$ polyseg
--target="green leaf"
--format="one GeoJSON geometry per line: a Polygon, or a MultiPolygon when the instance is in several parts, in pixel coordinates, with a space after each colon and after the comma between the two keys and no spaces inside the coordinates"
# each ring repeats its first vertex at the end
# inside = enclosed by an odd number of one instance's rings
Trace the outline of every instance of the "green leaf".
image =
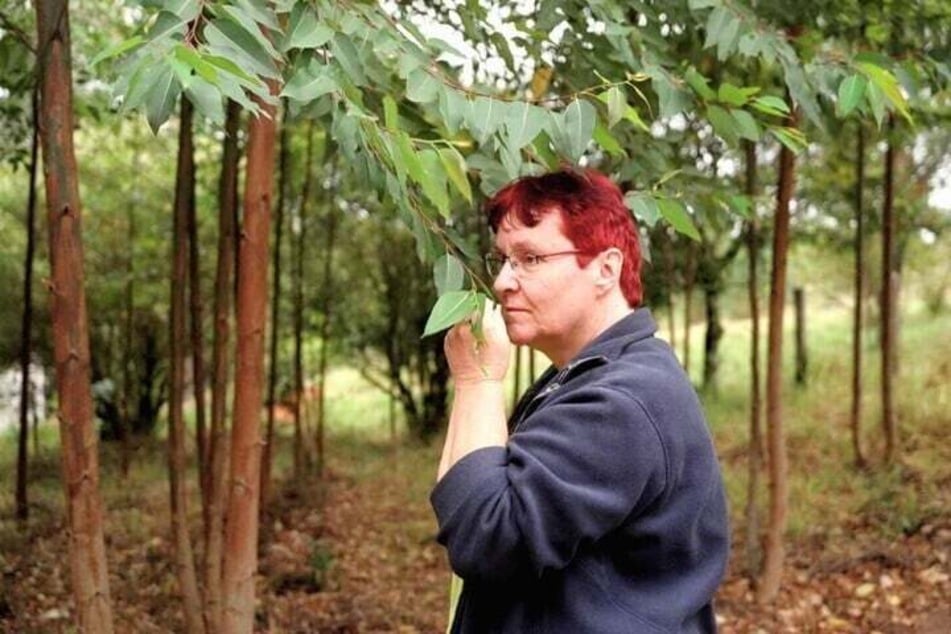
{"type": "Polygon", "coordinates": [[[660,211],[654,197],[647,193],[641,192],[628,192],[625,196],[624,200],[627,207],[632,212],[639,223],[645,225],[649,228],[653,228],[660,217],[660,211]]]}
{"type": "Polygon", "coordinates": [[[175,34],[183,35],[186,22],[179,16],[167,11],[161,11],[149,31],[148,36],[150,42],[157,41],[175,34]]]}
{"type": "Polygon", "coordinates": [[[289,99],[302,102],[312,101],[323,95],[336,91],[340,88],[328,71],[329,69],[316,59],[312,59],[306,66],[299,67],[284,87],[281,95],[289,99]]]}
{"type": "Polygon", "coordinates": [[[243,11],[247,15],[257,23],[273,31],[281,30],[273,11],[269,8],[268,3],[262,0],[236,0],[237,4],[243,11]]]}
{"type": "Polygon", "coordinates": [[[746,104],[750,96],[759,90],[758,88],[741,88],[727,82],[721,85],[718,90],[718,99],[722,102],[737,107],[741,107],[746,104]]]}
{"type": "Polygon", "coordinates": [[[218,19],[205,25],[203,34],[209,46],[208,52],[214,55],[231,59],[251,73],[268,78],[278,79],[280,75],[273,59],[259,43],[242,28],[230,20],[218,19]]]}
{"type": "Polygon", "coordinates": [[[684,78],[694,91],[703,99],[708,101],[716,99],[717,95],[708,85],[708,80],[702,75],[692,66],[688,68],[684,78]]]}
{"type": "Polygon", "coordinates": [[[737,131],[740,137],[756,142],[759,141],[762,135],[762,131],[759,125],[753,116],[748,111],[736,109],[731,109],[730,113],[736,125],[737,131]]]}
{"type": "Polygon", "coordinates": [[[200,12],[201,6],[198,0],[166,0],[163,9],[172,13],[178,16],[185,22],[189,22],[195,19],[200,12]]]}
{"type": "Polygon", "coordinates": [[[700,237],[699,233],[690,216],[684,207],[679,201],[668,198],[659,198],[657,202],[661,216],[678,232],[694,240],[699,241],[700,237]]]}
{"type": "Polygon", "coordinates": [[[467,202],[472,203],[472,195],[471,188],[467,174],[467,168],[464,157],[454,148],[450,147],[444,147],[439,150],[439,155],[449,180],[466,200],[467,202]]]}
{"type": "Polygon", "coordinates": [[[732,51],[736,44],[739,35],[740,19],[730,13],[731,20],[721,30],[717,39],[717,56],[718,60],[722,61],[726,59],[732,51]]]}
{"type": "Polygon", "coordinates": [[[462,290],[465,276],[463,264],[454,255],[447,253],[437,259],[434,265],[433,270],[434,279],[437,290],[437,294],[441,296],[449,292],[453,292],[462,290]]]}
{"type": "Polygon", "coordinates": [[[738,133],[737,126],[734,120],[726,110],[716,105],[709,105],[707,109],[707,118],[711,123],[716,133],[730,145],[735,145],[738,140],[738,133]]]}
{"type": "Polygon", "coordinates": [[[861,62],[856,65],[871,81],[882,93],[891,104],[893,108],[909,121],[911,121],[911,116],[907,106],[907,102],[902,94],[897,80],[891,72],[874,64],[866,62],[861,62]]]}
{"type": "Polygon", "coordinates": [[[216,87],[199,76],[195,76],[185,91],[186,96],[194,105],[196,109],[201,115],[218,124],[223,124],[225,119],[225,114],[220,93],[216,87]]]}
{"type": "Polygon", "coordinates": [[[767,95],[755,98],[751,104],[753,108],[765,114],[777,116],[787,116],[790,112],[789,107],[785,100],[774,96],[767,95]]]}
{"type": "Polygon", "coordinates": [[[886,111],[885,104],[885,96],[881,89],[874,83],[868,83],[866,91],[867,101],[879,128],[884,121],[886,111]]]}
{"type": "Polygon", "coordinates": [[[126,40],[120,42],[102,51],[93,58],[90,63],[90,67],[94,67],[98,64],[105,60],[120,56],[125,53],[139,46],[144,42],[144,38],[140,35],[136,35],[126,40]]]}
{"type": "Polygon", "coordinates": [[[771,127],[770,131],[784,146],[795,154],[800,153],[806,146],[806,139],[800,130],[790,127],[771,127]]]}
{"type": "Polygon", "coordinates": [[[722,0],[688,0],[688,8],[693,11],[719,6],[722,0]]]}
{"type": "Polygon", "coordinates": [[[347,75],[356,86],[362,86],[367,84],[366,76],[363,67],[358,50],[350,38],[342,33],[336,33],[331,41],[331,51],[336,59],[347,75]]]}
{"type": "Polygon", "coordinates": [[[752,202],[748,196],[744,195],[730,195],[729,204],[730,209],[739,215],[749,220],[752,204],[752,202]]]}
{"type": "Polygon", "coordinates": [[[479,306],[477,295],[474,291],[463,291],[453,291],[440,295],[429,316],[424,328],[423,337],[431,335],[451,327],[467,318],[475,312],[479,306]]]}
{"type": "Polygon", "coordinates": [[[438,94],[438,90],[441,83],[438,79],[424,69],[420,68],[412,71],[407,78],[407,86],[406,95],[407,99],[416,103],[423,104],[430,103],[437,100],[438,94]]]}
{"type": "Polygon", "coordinates": [[[563,117],[564,129],[568,145],[568,155],[573,161],[577,161],[584,153],[588,143],[592,138],[597,116],[594,106],[586,100],[576,99],[566,108],[563,117]]]}
{"type": "Polygon", "coordinates": [[[385,127],[389,130],[396,130],[400,129],[399,122],[398,106],[392,96],[388,94],[386,94],[383,99],[384,113],[384,119],[385,127]]]}
{"type": "Polygon", "coordinates": [[[448,218],[450,214],[449,199],[447,188],[447,177],[439,153],[432,149],[426,149],[418,154],[423,168],[422,178],[419,182],[423,191],[427,197],[435,206],[439,212],[444,218],[448,218]]]}
{"type": "Polygon", "coordinates": [[[415,182],[421,185],[424,178],[424,169],[420,159],[420,155],[416,152],[411,139],[407,133],[403,131],[399,131],[394,134],[400,159],[411,179],[415,182]]]}
{"type": "Polygon", "coordinates": [[[459,130],[467,115],[470,110],[470,105],[464,94],[459,91],[444,85],[441,88],[439,96],[439,113],[450,135],[455,135],[459,130]]]}
{"type": "Polygon", "coordinates": [[[593,135],[595,142],[606,152],[611,156],[622,157],[626,155],[622,147],[614,137],[609,129],[605,126],[603,122],[598,120],[593,135]]]}
{"type": "Polygon", "coordinates": [[[626,110],[629,106],[624,92],[618,86],[614,86],[598,95],[599,100],[607,105],[608,113],[608,117],[607,128],[613,128],[625,116],[626,110]]]}
{"type": "Polygon", "coordinates": [[[220,5],[220,11],[228,17],[234,24],[242,29],[256,41],[258,45],[262,47],[272,59],[278,59],[280,55],[271,42],[268,36],[262,30],[262,25],[255,20],[253,16],[249,14],[243,6],[230,4],[220,5]]]}
{"type": "Polygon", "coordinates": [[[206,53],[202,53],[202,58],[211,65],[234,76],[242,82],[250,86],[258,85],[262,85],[261,81],[256,77],[246,72],[232,60],[228,58],[206,53]]]}
{"type": "Polygon", "coordinates": [[[170,116],[176,104],[181,91],[181,86],[177,80],[173,71],[169,66],[165,66],[160,73],[146,94],[145,98],[146,118],[153,133],[157,134],[161,126],[170,116]]]}
{"type": "Polygon", "coordinates": [[[500,124],[499,117],[501,110],[500,103],[492,99],[485,97],[479,97],[470,103],[470,108],[466,120],[467,126],[475,138],[480,144],[484,144],[495,131],[500,124]]]}
{"type": "Polygon", "coordinates": [[[526,102],[517,102],[507,106],[504,124],[507,134],[507,144],[511,150],[518,150],[532,142],[544,127],[547,120],[547,111],[539,107],[526,102]]]}
{"type": "Polygon", "coordinates": [[[203,59],[201,55],[192,48],[183,44],[177,44],[174,48],[174,54],[175,58],[185,63],[199,76],[208,82],[213,85],[217,83],[217,72],[216,68],[203,59]]]}
{"type": "Polygon", "coordinates": [[[723,6],[718,6],[709,14],[706,25],[706,36],[703,48],[705,49],[710,48],[717,44],[720,39],[722,33],[735,18],[732,14],[729,9],[723,6]]]}
{"type": "Polygon", "coordinates": [[[840,117],[845,117],[860,104],[865,95],[867,80],[859,74],[853,74],[842,81],[839,86],[838,91],[838,113],[840,117]]]}
{"type": "Polygon", "coordinates": [[[296,48],[305,49],[322,47],[333,37],[334,31],[325,24],[321,23],[313,9],[304,3],[296,3],[290,17],[288,28],[281,47],[282,51],[288,51],[296,48]]]}

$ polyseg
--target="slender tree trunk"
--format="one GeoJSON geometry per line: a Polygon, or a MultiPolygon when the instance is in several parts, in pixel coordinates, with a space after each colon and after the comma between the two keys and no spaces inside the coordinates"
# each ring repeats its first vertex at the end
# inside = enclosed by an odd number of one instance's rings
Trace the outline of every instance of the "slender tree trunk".
{"type": "Polygon", "coordinates": [[[895,124],[893,116],[889,115],[887,127],[888,140],[885,156],[884,193],[882,227],[882,286],[880,298],[882,367],[881,374],[882,422],[885,443],[884,458],[885,464],[891,464],[897,459],[896,434],[896,414],[894,409],[893,390],[896,357],[895,280],[894,272],[896,219],[894,212],[895,124]]]}
{"type": "Polygon", "coordinates": [[[714,281],[706,285],[704,292],[707,327],[705,332],[704,347],[703,380],[704,389],[713,392],[717,391],[717,379],[719,364],[719,343],[723,335],[723,327],[720,320],[720,311],[719,307],[721,291],[718,282],[714,281]]]}
{"type": "Polygon", "coordinates": [[[758,494],[760,474],[764,452],[761,423],[762,414],[760,352],[759,298],[758,291],[758,224],[755,201],[758,192],[756,146],[752,141],[745,141],[746,167],[746,195],[751,199],[751,215],[746,227],[748,262],[748,292],[751,326],[750,369],[750,429],[747,497],[745,510],[746,526],[746,559],[748,575],[755,584],[761,561],[758,494]]]}
{"type": "Polygon", "coordinates": [[[189,206],[194,204],[194,155],[192,135],[193,106],[184,95],[181,100],[179,148],[174,207],[170,317],[170,377],[168,457],[173,541],[175,548],[175,566],[183,599],[186,631],[190,633],[204,632],[203,617],[191,542],[188,529],[186,477],[186,462],[184,408],[186,339],[186,301],[185,294],[188,271],[188,222],[189,206]]]}
{"type": "Polygon", "coordinates": [[[686,247],[686,260],[684,274],[684,306],[683,343],[683,366],[689,378],[690,372],[690,354],[691,350],[690,333],[692,306],[693,291],[696,274],[696,249],[693,242],[688,240],[686,247]]]}
{"type": "MultiPolygon", "coordinates": [[[[136,380],[135,371],[137,362],[133,353],[135,333],[135,295],[134,274],[135,254],[134,250],[136,231],[135,215],[137,207],[134,194],[132,204],[127,211],[127,249],[124,296],[125,309],[124,330],[124,351],[122,355],[123,383],[120,418],[121,424],[120,435],[121,450],[120,469],[124,478],[128,475],[131,464],[133,419],[135,408],[133,404],[136,380]]],[[[133,160],[134,165],[138,163],[137,154],[133,160]]]]}
{"type": "Polygon", "coordinates": [[[30,377],[30,364],[32,353],[32,331],[33,309],[32,292],[35,243],[36,181],[39,139],[38,124],[38,90],[34,88],[31,99],[33,128],[32,135],[28,182],[28,195],[26,219],[27,245],[24,264],[23,301],[21,328],[21,346],[20,351],[21,385],[19,416],[19,429],[16,486],[16,518],[21,521],[27,520],[29,513],[27,484],[28,472],[29,415],[32,392],[30,377]]]}
{"type": "Polygon", "coordinates": [[[670,338],[669,344],[672,350],[676,351],[677,347],[676,342],[676,333],[675,314],[674,295],[676,288],[676,274],[674,258],[673,241],[665,229],[662,233],[663,237],[661,244],[665,279],[668,292],[666,306],[668,314],[670,338]]]}
{"type": "Polygon", "coordinates": [[[103,511],[99,488],[98,440],[94,429],[88,322],[84,288],[84,263],[81,226],[82,214],[73,141],[72,84],[68,6],[66,0],[37,0],[34,4],[36,11],[40,107],[38,119],[44,169],[51,267],[50,303],[59,410],[63,478],[66,501],[70,565],[78,629],[88,634],[110,634],[114,631],[103,533],[103,511]]]}
{"type": "MultiPolygon", "coordinates": [[[[780,587],[784,556],[784,537],[788,507],[787,457],[783,427],[782,396],[782,350],[783,318],[789,238],[790,206],[795,184],[795,156],[785,145],[780,151],[776,209],[773,237],[773,257],[769,306],[766,399],[768,465],[769,469],[769,515],[764,552],[764,564],[757,590],[757,601],[764,603],[774,599],[780,587]]],[[[792,114],[789,121],[790,126],[796,126],[798,115],[792,114]]]]}
{"type": "Polygon", "coordinates": [[[228,101],[218,194],[218,220],[219,228],[215,285],[214,316],[214,336],[212,356],[212,396],[208,463],[210,467],[206,487],[210,494],[208,502],[208,523],[205,528],[205,550],[204,573],[206,621],[212,633],[221,631],[222,607],[222,550],[224,534],[223,514],[227,489],[228,439],[226,422],[229,373],[232,300],[235,257],[235,210],[237,206],[238,169],[240,156],[238,141],[241,109],[236,102],[228,101]]]}
{"type": "Polygon", "coordinates": [[[331,187],[327,194],[327,209],[328,213],[324,265],[322,276],[324,289],[322,307],[323,318],[320,331],[321,345],[318,371],[319,375],[317,430],[317,457],[319,471],[322,475],[325,465],[326,398],[325,400],[329,341],[331,334],[331,329],[333,309],[333,290],[334,286],[333,271],[333,257],[338,216],[335,200],[335,184],[337,175],[335,166],[331,172],[331,187]]]}
{"type": "Polygon", "coordinates": [[[528,362],[529,380],[529,384],[533,384],[537,378],[536,365],[536,357],[534,349],[529,347],[527,350],[528,362]]]}
{"type": "MultiPolygon", "coordinates": [[[[267,394],[265,402],[267,413],[266,432],[264,441],[261,471],[261,507],[267,504],[270,494],[270,490],[274,437],[274,410],[276,402],[276,393],[278,370],[278,348],[280,317],[281,283],[281,259],[286,192],[288,177],[290,151],[288,130],[285,124],[280,131],[280,139],[278,197],[275,213],[276,217],[274,243],[272,258],[273,262],[268,375],[267,394]]],[[[294,447],[295,473],[299,473],[298,454],[294,447]]]]}
{"type": "Polygon", "coordinates": [[[793,290],[794,297],[795,317],[795,383],[800,386],[804,386],[806,383],[808,360],[806,343],[805,308],[805,298],[804,289],[798,287],[793,290]]]}
{"type": "Polygon", "coordinates": [[[864,282],[864,207],[863,203],[865,174],[865,145],[864,124],[859,120],[857,128],[856,181],[854,199],[856,218],[856,230],[854,246],[855,254],[855,271],[854,275],[855,295],[853,311],[853,335],[852,382],[852,400],[850,416],[850,428],[854,460],[857,468],[864,468],[866,464],[861,441],[862,393],[862,345],[864,282]]]}
{"type": "MultiPolygon", "coordinates": [[[[193,389],[195,404],[196,440],[199,479],[202,503],[203,524],[207,525],[209,521],[208,490],[205,486],[209,480],[207,473],[210,467],[208,460],[208,433],[206,421],[206,402],[205,397],[207,372],[205,367],[203,330],[204,326],[199,240],[196,203],[193,192],[187,211],[188,258],[189,305],[190,309],[190,338],[191,344],[193,389]]],[[[194,164],[192,179],[194,183],[194,164]]]]}
{"type": "Polygon", "coordinates": [[[295,395],[293,404],[294,432],[294,459],[295,479],[302,477],[309,452],[305,452],[306,447],[302,416],[302,408],[305,390],[303,351],[304,277],[304,254],[306,234],[306,214],[312,193],[313,179],[313,120],[308,124],[304,169],[304,180],[302,186],[298,216],[297,235],[294,243],[293,306],[294,365],[295,395]]]}
{"type": "MultiPolygon", "coordinates": [[[[263,404],[264,354],[264,336],[267,319],[267,287],[268,253],[276,132],[276,108],[261,102],[262,114],[251,121],[249,128],[244,196],[244,216],[239,247],[238,288],[236,307],[237,340],[234,409],[234,422],[232,431],[230,493],[228,505],[223,583],[224,600],[223,631],[229,634],[251,634],[254,622],[255,573],[257,566],[258,519],[260,496],[261,458],[260,411],[263,404]]],[[[273,82],[270,87],[272,94],[277,93],[273,82]]]]}

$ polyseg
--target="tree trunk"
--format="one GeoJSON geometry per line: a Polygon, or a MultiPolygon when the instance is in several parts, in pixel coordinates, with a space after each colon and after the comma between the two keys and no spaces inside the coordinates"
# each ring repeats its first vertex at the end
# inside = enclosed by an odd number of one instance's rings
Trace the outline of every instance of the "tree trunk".
{"type": "MultiPolygon", "coordinates": [[[[125,309],[124,330],[124,352],[122,356],[123,383],[120,418],[121,429],[119,430],[121,447],[120,469],[124,478],[128,475],[132,458],[133,402],[136,391],[136,371],[137,361],[133,352],[135,337],[135,293],[134,274],[135,254],[134,250],[136,231],[135,213],[138,206],[135,193],[132,202],[127,211],[127,238],[128,250],[126,261],[124,298],[125,309]]],[[[138,164],[138,154],[133,157],[133,164],[138,164]]]]}
{"type": "Polygon", "coordinates": [[[686,260],[684,274],[684,306],[683,343],[683,366],[689,378],[690,375],[690,354],[691,350],[690,333],[693,291],[696,274],[696,259],[695,246],[693,242],[688,240],[686,247],[686,260]]]}
{"type": "Polygon", "coordinates": [[[719,363],[719,343],[723,335],[723,327],[720,320],[720,311],[719,306],[721,291],[719,283],[715,281],[708,284],[704,290],[706,317],[706,327],[704,343],[703,384],[705,390],[715,393],[717,388],[717,378],[719,363]]]}
{"type": "Polygon", "coordinates": [[[305,452],[306,447],[302,416],[302,408],[305,389],[303,354],[304,277],[304,254],[306,234],[306,214],[312,193],[313,179],[313,133],[314,125],[312,120],[308,125],[304,167],[304,177],[298,214],[297,234],[294,245],[293,300],[293,331],[294,345],[293,368],[295,387],[295,395],[293,403],[294,433],[294,469],[295,479],[302,477],[309,452],[305,452]]]}
{"type": "Polygon", "coordinates": [[[72,84],[68,6],[66,0],[37,0],[34,4],[36,11],[40,96],[39,123],[48,216],[49,251],[51,263],[50,304],[59,411],[63,478],[66,500],[69,554],[78,629],[88,634],[110,634],[114,631],[103,533],[103,512],[99,487],[98,439],[94,429],[88,325],[84,286],[84,262],[81,227],[82,214],[73,141],[72,84]]]}
{"type": "Polygon", "coordinates": [[[808,361],[806,341],[805,310],[805,300],[804,289],[798,287],[793,290],[794,297],[795,315],[795,383],[800,386],[804,386],[806,383],[808,361]]]}
{"type": "Polygon", "coordinates": [[[522,356],[522,346],[516,344],[515,349],[514,364],[513,362],[514,377],[512,397],[512,409],[513,411],[520,397],[521,393],[522,356]]]}
{"type": "MultiPolygon", "coordinates": [[[[278,198],[275,212],[276,216],[274,240],[271,307],[267,395],[265,401],[267,412],[266,434],[264,439],[260,488],[261,506],[266,505],[269,498],[274,437],[274,410],[276,403],[276,393],[278,369],[278,348],[280,316],[281,282],[281,256],[283,237],[283,225],[290,152],[288,130],[285,124],[280,133],[280,140],[278,198]]],[[[299,472],[297,447],[294,448],[295,474],[299,472]]]]}
{"type": "Polygon", "coordinates": [[[320,332],[321,344],[318,373],[319,379],[317,417],[317,457],[319,473],[323,473],[325,462],[326,398],[325,400],[329,341],[331,333],[334,282],[332,265],[338,215],[335,199],[336,166],[332,170],[331,181],[332,185],[327,194],[327,210],[328,214],[324,264],[322,275],[323,297],[322,307],[323,319],[320,332]]]}
{"type": "MultiPolygon", "coordinates": [[[[790,205],[794,190],[795,176],[795,155],[784,145],[780,151],[776,209],[773,236],[773,255],[769,307],[766,398],[767,438],[769,477],[769,515],[764,552],[764,564],[757,590],[757,599],[761,604],[773,600],[779,591],[784,557],[784,537],[788,507],[787,456],[783,430],[782,397],[782,350],[783,318],[789,238],[790,205]]],[[[796,126],[797,113],[789,117],[789,126],[796,126]]]]}
{"type": "MultiPolygon", "coordinates": [[[[261,467],[260,411],[263,404],[264,354],[264,335],[267,319],[267,287],[268,253],[276,132],[276,107],[261,102],[262,113],[251,121],[249,128],[244,196],[244,214],[239,251],[236,312],[237,337],[234,412],[231,449],[230,490],[228,505],[223,583],[224,602],[223,631],[229,634],[251,634],[254,622],[255,573],[257,566],[258,519],[261,467]]],[[[277,93],[273,81],[270,86],[272,94],[277,93]]]]}
{"type": "Polygon", "coordinates": [[[850,427],[854,461],[858,468],[864,468],[866,463],[862,448],[861,437],[862,397],[862,345],[864,282],[864,207],[863,203],[865,174],[865,146],[864,125],[860,119],[857,124],[856,181],[854,199],[856,218],[856,231],[854,244],[855,254],[855,264],[854,281],[855,289],[853,313],[853,334],[852,383],[852,399],[850,417],[850,427]]]}
{"type": "MultiPolygon", "coordinates": [[[[195,402],[196,441],[198,469],[204,525],[209,524],[207,499],[209,492],[205,486],[209,479],[207,473],[209,468],[208,455],[208,434],[206,420],[206,407],[205,392],[207,375],[204,356],[203,317],[203,302],[202,298],[200,256],[197,213],[193,187],[187,211],[187,233],[189,253],[188,262],[188,271],[190,319],[190,337],[191,345],[193,390],[195,402]]],[[[194,164],[192,160],[192,183],[194,183],[194,164]]]]}
{"type": "Polygon", "coordinates": [[[746,554],[747,574],[754,583],[761,561],[758,494],[760,474],[764,452],[761,423],[762,411],[761,395],[760,336],[758,282],[758,225],[755,200],[758,193],[756,146],[752,141],[745,141],[746,167],[746,194],[751,200],[750,218],[746,227],[748,262],[748,292],[751,326],[750,369],[750,424],[747,498],[745,511],[746,525],[746,554]]]}
{"type": "Polygon", "coordinates": [[[218,194],[218,220],[219,228],[215,285],[214,316],[214,336],[212,356],[212,395],[208,462],[210,466],[206,488],[210,493],[208,500],[208,523],[205,528],[205,552],[204,571],[206,618],[212,632],[221,632],[222,606],[222,549],[224,533],[223,515],[227,490],[228,438],[226,424],[226,407],[229,377],[231,317],[235,253],[235,210],[237,206],[238,169],[240,156],[238,141],[241,109],[236,102],[228,101],[218,194]]]}
{"type": "Polygon", "coordinates": [[[896,355],[895,282],[894,278],[895,240],[896,220],[894,212],[895,125],[893,116],[889,115],[887,127],[887,149],[885,154],[882,247],[882,284],[880,304],[881,324],[881,377],[882,423],[885,443],[884,460],[887,465],[893,463],[897,459],[896,434],[896,414],[894,410],[893,386],[896,355]]]}
{"type": "Polygon", "coordinates": [[[676,274],[674,258],[673,240],[665,229],[662,232],[663,238],[661,243],[664,271],[665,283],[668,291],[666,306],[668,314],[670,338],[669,345],[674,352],[677,348],[676,339],[675,308],[674,301],[674,295],[676,288],[676,274]]]}
{"type": "Polygon", "coordinates": [[[29,415],[32,392],[30,377],[30,365],[32,353],[32,334],[33,304],[32,300],[33,266],[35,247],[36,180],[38,153],[38,90],[34,88],[31,98],[33,131],[32,135],[28,182],[28,195],[26,220],[27,246],[24,261],[23,304],[22,312],[20,360],[21,374],[21,392],[20,396],[18,449],[16,483],[16,518],[21,521],[27,520],[29,513],[27,484],[28,470],[29,415]]]}
{"type": "Polygon", "coordinates": [[[174,208],[170,313],[170,378],[168,454],[172,530],[175,553],[175,566],[183,600],[186,631],[190,633],[204,632],[203,616],[188,526],[186,478],[186,462],[184,409],[186,338],[186,300],[185,295],[188,271],[188,223],[189,207],[194,204],[194,154],[192,134],[193,106],[184,95],[181,100],[179,143],[174,208]]]}

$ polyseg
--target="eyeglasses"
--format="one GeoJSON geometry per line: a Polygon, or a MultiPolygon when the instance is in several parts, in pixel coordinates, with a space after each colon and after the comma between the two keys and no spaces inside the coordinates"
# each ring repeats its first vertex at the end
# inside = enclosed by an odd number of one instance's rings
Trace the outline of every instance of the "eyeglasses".
{"type": "Polygon", "coordinates": [[[551,258],[582,253],[582,251],[571,250],[544,254],[534,254],[528,253],[509,256],[499,253],[492,253],[484,255],[484,263],[489,274],[493,277],[498,277],[506,263],[510,264],[513,272],[517,275],[531,274],[537,271],[543,263],[547,262],[551,258]]]}

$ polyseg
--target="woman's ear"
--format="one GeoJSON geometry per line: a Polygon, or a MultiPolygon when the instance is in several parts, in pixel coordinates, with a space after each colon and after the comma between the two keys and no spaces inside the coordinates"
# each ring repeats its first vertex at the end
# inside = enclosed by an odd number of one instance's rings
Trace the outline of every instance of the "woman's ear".
{"type": "Polygon", "coordinates": [[[599,287],[607,287],[616,286],[619,282],[623,265],[624,256],[619,249],[615,247],[611,247],[600,254],[600,265],[598,270],[599,278],[596,283],[599,287]]]}

